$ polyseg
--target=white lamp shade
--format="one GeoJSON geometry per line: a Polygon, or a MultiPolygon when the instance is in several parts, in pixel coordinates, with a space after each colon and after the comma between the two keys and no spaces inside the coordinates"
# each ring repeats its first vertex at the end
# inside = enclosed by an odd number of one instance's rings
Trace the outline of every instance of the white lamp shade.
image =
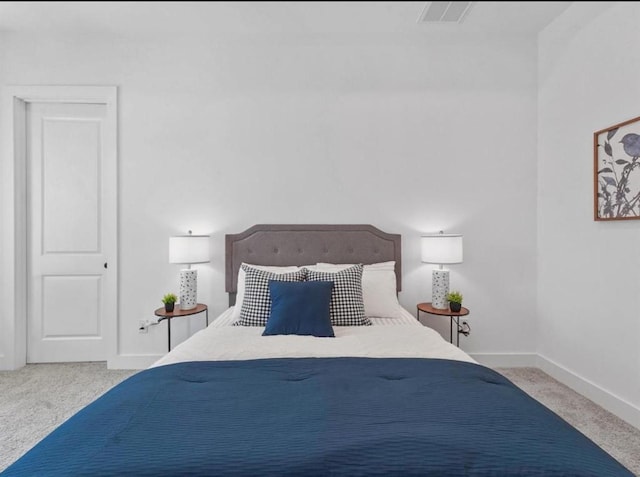
{"type": "Polygon", "coordinates": [[[421,237],[422,262],[437,264],[454,264],[463,262],[463,236],[459,234],[433,234],[421,237]]]}
{"type": "Polygon", "coordinates": [[[210,261],[209,248],[209,235],[188,235],[186,236],[178,236],[170,237],[169,263],[186,264],[206,263],[210,261]]]}

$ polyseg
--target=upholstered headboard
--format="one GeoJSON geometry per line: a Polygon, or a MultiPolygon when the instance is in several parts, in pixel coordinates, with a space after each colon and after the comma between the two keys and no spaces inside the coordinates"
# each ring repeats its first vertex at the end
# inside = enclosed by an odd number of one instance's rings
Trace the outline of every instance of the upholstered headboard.
{"type": "Polygon", "coordinates": [[[338,263],[358,263],[369,264],[394,260],[397,283],[397,290],[401,291],[401,236],[397,234],[388,234],[371,225],[293,225],[266,224],[255,225],[241,233],[226,235],[226,290],[230,295],[230,304],[234,304],[239,266],[243,262],[259,265],[281,266],[300,265],[312,265],[319,262],[338,263]]]}

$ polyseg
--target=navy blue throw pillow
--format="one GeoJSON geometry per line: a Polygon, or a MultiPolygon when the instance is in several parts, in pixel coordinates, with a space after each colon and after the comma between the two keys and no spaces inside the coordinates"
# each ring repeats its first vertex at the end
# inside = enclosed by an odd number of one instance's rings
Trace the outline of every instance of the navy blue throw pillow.
{"type": "Polygon", "coordinates": [[[262,336],[277,335],[303,335],[321,337],[335,337],[331,324],[330,313],[330,305],[333,286],[333,282],[327,281],[305,282],[289,282],[270,280],[269,287],[271,302],[271,312],[262,336]]]}

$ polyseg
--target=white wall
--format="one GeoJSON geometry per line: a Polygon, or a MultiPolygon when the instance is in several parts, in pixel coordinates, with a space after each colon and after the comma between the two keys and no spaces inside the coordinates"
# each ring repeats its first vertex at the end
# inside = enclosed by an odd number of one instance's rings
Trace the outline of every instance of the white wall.
{"type": "MultiPolygon", "coordinates": [[[[223,257],[224,234],[241,231],[256,223],[369,223],[403,235],[404,290],[399,299],[412,312],[417,302],[430,300],[431,267],[420,263],[419,234],[443,229],[465,234],[465,262],[452,269],[452,287],[463,291],[473,330],[461,347],[473,353],[530,353],[535,352],[536,234],[536,39],[511,38],[497,39],[365,34],[239,36],[207,34],[159,35],[151,37],[6,33],[1,84],[84,84],[119,85],[120,118],[119,184],[120,204],[120,263],[119,354],[152,356],[119,360],[142,367],[166,350],[165,326],[157,326],[146,335],[137,333],[138,319],[150,316],[164,293],[177,288],[178,267],[168,264],[168,236],[191,229],[196,233],[212,233],[212,264],[199,266],[199,299],[210,304],[213,317],[225,308],[223,257]]],[[[423,321],[448,335],[448,321],[426,316],[423,321]]],[[[189,332],[175,320],[177,341],[189,332]]],[[[202,318],[192,319],[192,331],[201,325],[202,318]]]]}
{"type": "Polygon", "coordinates": [[[617,408],[618,413],[640,428],[640,221],[597,222],[593,221],[593,132],[640,115],[640,31],[637,27],[640,16],[640,6],[635,2],[602,5],[577,2],[539,36],[539,101],[538,270],[538,350],[549,370],[555,372],[594,399],[617,408]],[[606,393],[620,399],[607,402],[606,393]]]}

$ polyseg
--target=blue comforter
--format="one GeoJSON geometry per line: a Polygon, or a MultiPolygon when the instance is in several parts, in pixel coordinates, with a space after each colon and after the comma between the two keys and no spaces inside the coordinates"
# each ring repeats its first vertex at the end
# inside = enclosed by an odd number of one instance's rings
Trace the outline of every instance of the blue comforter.
{"type": "Polygon", "coordinates": [[[76,414],[5,471],[2,476],[207,476],[238,475],[275,476],[375,475],[494,476],[629,476],[633,475],[581,433],[498,374],[477,364],[431,359],[307,358],[217,362],[188,362],[150,369],[137,373],[76,414]]]}

